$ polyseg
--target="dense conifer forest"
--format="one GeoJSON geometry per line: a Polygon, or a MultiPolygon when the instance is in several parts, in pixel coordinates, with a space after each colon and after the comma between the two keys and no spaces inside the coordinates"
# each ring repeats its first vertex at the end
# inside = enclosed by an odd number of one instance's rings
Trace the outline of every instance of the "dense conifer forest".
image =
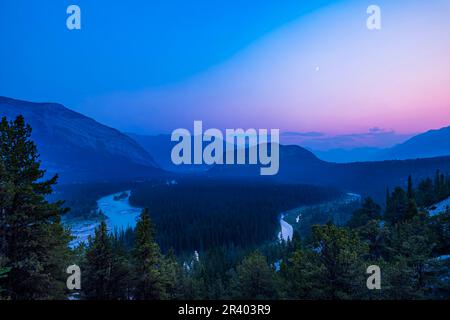
{"type": "Polygon", "coordinates": [[[157,227],[158,233],[157,239],[163,250],[174,249],[176,253],[191,252],[195,250],[202,251],[219,246],[226,248],[244,248],[257,246],[266,241],[274,241],[279,225],[279,213],[301,205],[312,204],[333,199],[341,195],[337,189],[302,185],[296,185],[270,184],[258,181],[229,181],[209,179],[181,179],[176,184],[158,185],[151,183],[138,185],[133,190],[130,201],[134,206],[149,208],[151,217],[157,227]]]}
{"type": "Polygon", "coordinates": [[[344,227],[330,223],[311,226],[311,235],[305,238],[296,233],[290,242],[268,241],[276,228],[277,218],[276,212],[297,204],[293,198],[314,202],[331,195],[316,193],[318,199],[311,197],[311,188],[303,186],[277,187],[275,191],[270,186],[197,184],[193,189],[193,182],[172,186],[174,193],[161,188],[156,191],[149,185],[137,189],[133,201],[149,208],[142,211],[134,230],[111,232],[103,221],[88,242],[74,249],[69,248],[70,233],[60,221],[67,210],[60,201],[48,201],[58,177],[45,180],[35,145],[30,139],[31,129],[21,117],[9,122],[3,117],[0,127],[0,299],[65,299],[74,294],[65,287],[67,265],[80,265],[83,280],[79,298],[96,300],[197,299],[448,299],[450,295],[450,247],[450,209],[432,216],[427,212],[435,203],[450,196],[450,179],[447,173],[436,172],[435,176],[413,185],[413,177],[409,177],[407,187],[387,190],[385,203],[377,203],[370,198],[365,199],[344,227]],[[381,290],[368,290],[366,286],[368,265],[378,265],[381,270],[381,290]],[[199,214],[206,223],[197,227],[188,222],[199,214]],[[178,221],[173,221],[172,214],[183,209],[188,213],[178,221]],[[178,227],[170,237],[160,236],[168,232],[169,221],[178,227]],[[185,241],[189,232],[193,238],[186,244],[174,240],[179,234],[185,241]],[[263,203],[267,210],[251,210],[256,203],[263,203]],[[177,251],[194,249],[190,254],[179,255],[177,251]]]}

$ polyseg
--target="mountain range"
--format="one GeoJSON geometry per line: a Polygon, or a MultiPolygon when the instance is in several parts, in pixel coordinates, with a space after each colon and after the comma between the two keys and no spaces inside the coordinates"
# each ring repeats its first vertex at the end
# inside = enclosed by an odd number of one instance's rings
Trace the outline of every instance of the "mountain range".
{"type": "Polygon", "coordinates": [[[12,99],[5,97],[0,97],[0,117],[6,116],[8,120],[12,120],[18,115],[23,115],[26,122],[32,126],[32,139],[36,142],[43,166],[49,174],[59,173],[61,181],[78,182],[96,180],[107,180],[137,178],[163,173],[149,153],[131,138],[117,130],[101,124],[92,119],[56,103],[36,103],[12,99]]]}
{"type": "Polygon", "coordinates": [[[450,155],[450,126],[442,128],[428,131],[417,135],[401,143],[389,148],[362,147],[360,148],[347,149],[337,148],[324,151],[318,150],[310,150],[320,158],[327,161],[343,163],[347,162],[366,161],[371,161],[390,160],[394,159],[399,160],[437,157],[450,155]]]}
{"type": "Polygon", "coordinates": [[[206,165],[176,165],[172,163],[171,156],[171,150],[178,142],[172,142],[170,134],[148,135],[142,135],[131,133],[127,133],[127,135],[138,143],[149,153],[151,153],[157,164],[166,170],[177,173],[197,173],[206,171],[209,167],[206,165]]]}
{"type": "MultiPolygon", "coordinates": [[[[63,182],[105,181],[121,179],[139,179],[165,175],[169,172],[180,173],[195,173],[217,178],[259,178],[259,166],[240,165],[196,166],[174,166],[171,161],[171,150],[175,142],[170,142],[170,135],[147,136],[132,134],[125,134],[113,128],[103,125],[92,119],[56,103],[36,103],[0,97],[0,115],[12,119],[21,113],[33,129],[32,138],[36,142],[44,167],[50,174],[59,173],[63,182]]],[[[307,149],[294,145],[280,145],[280,171],[276,176],[267,178],[283,183],[295,183],[336,186],[351,191],[370,194],[376,192],[383,193],[386,187],[404,184],[409,174],[416,179],[434,175],[437,169],[450,173],[450,156],[440,156],[449,155],[450,127],[430,131],[412,138],[404,143],[391,148],[377,152],[374,159],[395,159],[391,160],[339,163],[324,161],[307,149]],[[406,161],[398,159],[412,158],[406,161]]]]}
{"type": "Polygon", "coordinates": [[[405,142],[388,149],[381,151],[377,157],[379,160],[392,159],[399,159],[401,160],[406,159],[427,158],[450,155],[450,126],[439,129],[427,131],[427,132],[414,136],[405,142]]]}
{"type": "Polygon", "coordinates": [[[398,186],[405,186],[408,176],[412,175],[415,181],[428,177],[434,176],[437,170],[444,172],[450,172],[450,156],[419,159],[377,161],[342,163],[334,163],[321,160],[311,152],[302,147],[293,145],[287,146],[280,145],[280,168],[278,174],[272,177],[260,177],[259,165],[216,166],[210,169],[208,173],[210,177],[252,179],[272,179],[279,183],[294,183],[335,186],[345,190],[373,196],[380,200],[384,197],[386,188],[398,186]]]}

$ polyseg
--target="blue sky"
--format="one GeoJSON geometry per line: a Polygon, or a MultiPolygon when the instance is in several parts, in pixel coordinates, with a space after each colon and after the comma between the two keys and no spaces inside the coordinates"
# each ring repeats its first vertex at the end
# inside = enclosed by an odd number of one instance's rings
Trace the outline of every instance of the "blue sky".
{"type": "Polygon", "coordinates": [[[135,0],[124,1],[88,0],[1,0],[0,5],[0,37],[3,48],[0,52],[0,94],[25,99],[42,101],[47,100],[57,101],[74,107],[89,96],[107,92],[133,90],[180,81],[205,70],[231,57],[243,48],[273,30],[305,13],[335,1],[325,0],[302,1],[298,0],[268,1],[169,0],[161,1],[135,0]],[[69,31],[66,27],[66,7],[71,4],[79,4],[82,14],[82,31],[69,31]]]}
{"type": "Polygon", "coordinates": [[[450,125],[450,59],[450,2],[446,0],[307,0],[238,0],[167,0],[163,1],[143,0],[112,1],[96,0],[0,0],[0,95],[32,101],[59,102],[100,122],[126,132],[149,133],[168,133],[177,128],[190,128],[194,120],[203,120],[206,127],[225,128],[277,128],[285,132],[320,132],[313,142],[326,140],[326,147],[390,146],[413,134],[450,125]],[[366,28],[367,7],[374,3],[382,8],[382,28],[376,32],[366,28]],[[66,27],[66,8],[72,4],[80,5],[82,29],[70,31],[66,27]],[[342,137],[358,137],[355,142],[343,144],[342,137]]]}

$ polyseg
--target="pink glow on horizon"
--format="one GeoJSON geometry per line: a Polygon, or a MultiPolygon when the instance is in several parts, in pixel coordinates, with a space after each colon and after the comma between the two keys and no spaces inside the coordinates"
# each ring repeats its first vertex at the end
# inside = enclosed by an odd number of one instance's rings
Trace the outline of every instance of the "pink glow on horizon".
{"type": "Polygon", "coordinates": [[[126,121],[145,132],[146,128],[156,128],[161,131],[170,131],[178,127],[191,127],[194,120],[203,120],[207,126],[221,128],[279,128],[283,131],[318,131],[333,135],[361,132],[366,132],[369,128],[378,127],[404,134],[420,132],[450,125],[450,1],[436,0],[432,6],[417,0],[407,1],[393,1],[379,0],[379,4],[382,9],[382,30],[370,31],[365,28],[366,5],[360,1],[346,1],[314,13],[269,35],[261,41],[254,44],[230,61],[188,81],[163,88],[153,88],[135,93],[123,92],[95,98],[85,104],[85,110],[92,104],[96,105],[97,116],[107,122],[126,121]]]}

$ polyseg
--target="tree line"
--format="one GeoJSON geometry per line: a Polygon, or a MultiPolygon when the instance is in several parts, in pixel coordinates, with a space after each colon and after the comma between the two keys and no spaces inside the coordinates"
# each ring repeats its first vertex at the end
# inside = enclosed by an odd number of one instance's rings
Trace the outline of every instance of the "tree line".
{"type": "Polygon", "coordinates": [[[164,252],[172,248],[178,256],[187,252],[204,251],[217,246],[233,249],[260,245],[262,242],[272,240],[279,225],[279,213],[303,205],[314,204],[330,200],[340,196],[341,192],[334,188],[293,184],[274,184],[258,181],[231,181],[209,178],[179,178],[176,184],[160,185],[153,183],[142,183],[133,187],[130,202],[133,206],[150,209],[153,221],[158,231],[157,240],[164,252]]]}
{"type": "Polygon", "coordinates": [[[311,234],[303,237],[296,233],[291,241],[260,244],[257,248],[231,248],[227,246],[216,246],[187,255],[177,256],[172,249],[161,250],[149,210],[143,210],[134,230],[108,230],[104,221],[99,225],[87,244],[83,244],[73,250],[69,249],[70,233],[61,223],[61,216],[67,211],[61,202],[48,202],[47,198],[57,180],[56,176],[48,180],[43,180],[44,172],[40,167],[36,147],[30,139],[31,129],[20,116],[13,121],[1,120],[0,128],[0,298],[5,299],[65,299],[70,293],[66,287],[66,268],[74,263],[80,266],[82,275],[81,298],[99,300],[195,299],[446,299],[450,297],[449,273],[450,267],[450,209],[433,217],[428,214],[427,207],[449,196],[449,176],[437,171],[435,179],[425,179],[415,187],[410,176],[406,190],[399,187],[386,192],[386,203],[383,207],[370,198],[366,199],[344,227],[330,223],[312,226],[311,234]],[[372,264],[381,268],[381,290],[370,290],[366,287],[367,269],[372,264]]]}

